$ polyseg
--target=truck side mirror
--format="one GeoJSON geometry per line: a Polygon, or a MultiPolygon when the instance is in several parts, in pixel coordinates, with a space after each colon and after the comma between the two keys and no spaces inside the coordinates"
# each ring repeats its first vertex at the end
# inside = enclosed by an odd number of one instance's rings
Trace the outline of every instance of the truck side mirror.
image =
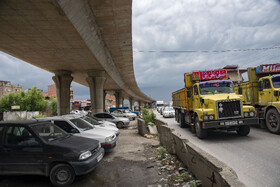
{"type": "Polygon", "coordinates": [[[263,91],[263,88],[262,81],[258,81],[258,89],[259,91],[263,91]]]}
{"type": "Polygon", "coordinates": [[[279,95],[279,91],[274,91],[274,96],[278,97],[279,95]]]}
{"type": "Polygon", "coordinates": [[[187,97],[190,98],[191,96],[191,92],[190,88],[187,88],[187,97]]]}
{"type": "Polygon", "coordinates": [[[238,92],[241,96],[242,94],[242,88],[239,84],[238,88],[238,92]]]}

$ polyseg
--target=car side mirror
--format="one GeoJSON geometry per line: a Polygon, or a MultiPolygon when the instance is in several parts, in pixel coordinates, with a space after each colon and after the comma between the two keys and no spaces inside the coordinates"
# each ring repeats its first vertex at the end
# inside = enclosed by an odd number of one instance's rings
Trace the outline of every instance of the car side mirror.
{"type": "Polygon", "coordinates": [[[263,88],[262,81],[258,81],[258,89],[259,91],[263,91],[263,88]]]}
{"type": "Polygon", "coordinates": [[[187,88],[187,97],[190,98],[191,96],[191,92],[190,88],[187,88]]]}
{"type": "Polygon", "coordinates": [[[69,131],[72,133],[78,133],[80,132],[76,129],[74,128],[69,131]]]}
{"type": "Polygon", "coordinates": [[[278,97],[279,95],[279,91],[274,91],[274,96],[278,97]]]}

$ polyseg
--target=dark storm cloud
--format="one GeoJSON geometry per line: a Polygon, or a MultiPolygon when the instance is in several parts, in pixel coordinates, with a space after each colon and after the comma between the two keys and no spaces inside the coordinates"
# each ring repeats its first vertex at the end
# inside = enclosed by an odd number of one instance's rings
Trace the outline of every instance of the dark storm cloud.
{"type": "Polygon", "coordinates": [[[167,101],[171,100],[171,93],[176,90],[184,86],[184,81],[183,73],[195,70],[203,70],[221,68],[228,64],[235,64],[242,68],[246,68],[250,66],[255,66],[264,63],[278,63],[280,55],[279,48],[268,50],[245,50],[269,47],[280,46],[280,9],[279,4],[272,0],[230,1],[222,1],[214,0],[202,1],[192,0],[188,1],[180,0],[173,1],[167,0],[163,1],[149,0],[135,0],[133,3],[133,37],[134,59],[135,74],[139,86],[147,95],[151,94],[154,99],[167,101]],[[159,52],[163,50],[166,51],[189,51],[183,53],[165,52],[159,52]],[[222,52],[230,49],[245,49],[240,51],[222,52]]]}

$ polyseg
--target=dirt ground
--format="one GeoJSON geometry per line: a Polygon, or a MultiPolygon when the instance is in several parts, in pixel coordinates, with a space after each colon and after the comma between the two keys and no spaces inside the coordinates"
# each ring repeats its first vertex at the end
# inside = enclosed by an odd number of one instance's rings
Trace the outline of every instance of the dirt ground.
{"type": "MultiPolygon", "coordinates": [[[[96,169],[92,172],[86,175],[77,177],[71,186],[78,187],[93,187],[91,186],[100,187],[112,187],[116,186],[121,187],[136,187],[157,186],[159,181],[167,178],[167,174],[159,173],[156,160],[157,152],[156,148],[159,144],[158,140],[145,138],[138,135],[137,124],[137,119],[131,122],[129,129],[121,129],[121,133],[119,137],[119,141],[117,147],[111,152],[106,154],[96,169]]],[[[0,186],[24,186],[28,187],[45,186],[52,186],[48,178],[40,176],[0,176],[0,186]]]]}

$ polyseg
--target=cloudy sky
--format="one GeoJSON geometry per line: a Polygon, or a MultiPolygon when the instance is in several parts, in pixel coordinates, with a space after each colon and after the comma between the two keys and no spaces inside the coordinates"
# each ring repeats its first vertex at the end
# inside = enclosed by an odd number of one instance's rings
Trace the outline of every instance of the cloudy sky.
{"type": "MultiPolygon", "coordinates": [[[[138,85],[143,92],[156,100],[170,101],[172,92],[184,86],[183,77],[183,73],[195,70],[201,70],[221,68],[228,64],[239,65],[240,68],[246,68],[252,66],[256,66],[265,63],[280,63],[280,0],[223,0],[133,0],[133,18],[132,22],[133,32],[133,53],[135,74],[138,85]]],[[[25,90],[35,85],[47,92],[47,85],[53,84],[52,74],[12,57],[0,52],[0,80],[9,80],[15,84],[22,84],[25,90]]],[[[89,89],[76,83],[72,83],[75,99],[89,99],[89,89]]]]}

